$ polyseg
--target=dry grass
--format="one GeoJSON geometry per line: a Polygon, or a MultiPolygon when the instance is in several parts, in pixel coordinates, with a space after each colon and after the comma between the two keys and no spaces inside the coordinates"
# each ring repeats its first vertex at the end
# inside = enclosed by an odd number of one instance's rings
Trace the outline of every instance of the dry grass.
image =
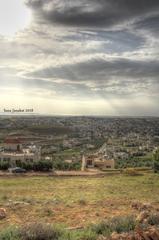
{"type": "Polygon", "coordinates": [[[26,177],[0,178],[0,207],[7,209],[7,218],[1,221],[0,227],[2,228],[11,224],[23,224],[27,222],[42,221],[50,223],[61,223],[67,226],[82,226],[94,223],[99,222],[108,217],[129,214],[134,214],[134,209],[131,208],[131,201],[151,202],[156,208],[159,207],[159,202],[158,198],[159,194],[159,175],[151,174],[148,173],[142,176],[133,176],[117,175],[102,177],[104,178],[98,177],[65,177],[26,177]]]}

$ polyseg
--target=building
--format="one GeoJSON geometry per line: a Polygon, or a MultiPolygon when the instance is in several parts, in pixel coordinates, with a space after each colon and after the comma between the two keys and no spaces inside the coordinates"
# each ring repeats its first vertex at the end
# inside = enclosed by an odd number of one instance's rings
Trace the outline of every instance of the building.
{"type": "Polygon", "coordinates": [[[83,171],[89,168],[97,168],[106,169],[106,168],[110,169],[114,169],[115,167],[115,163],[114,159],[109,159],[108,160],[107,155],[101,156],[95,155],[91,154],[93,155],[84,156],[83,154],[82,161],[82,166],[81,170],[83,171]]]}
{"type": "Polygon", "coordinates": [[[115,161],[113,157],[109,152],[108,150],[109,150],[107,145],[105,142],[99,149],[96,153],[92,154],[90,154],[86,156],[83,155],[82,160],[82,165],[81,170],[84,171],[86,169],[91,168],[110,169],[114,169],[115,167],[115,161]]]}
{"type": "Polygon", "coordinates": [[[4,142],[3,147],[0,152],[0,162],[2,163],[6,162],[10,164],[11,167],[14,167],[18,165],[19,163],[24,162],[32,163],[41,159],[41,150],[40,148],[36,146],[31,144],[29,145],[25,145],[22,141],[21,139],[17,138],[9,137],[11,138],[6,138],[4,142]]]}

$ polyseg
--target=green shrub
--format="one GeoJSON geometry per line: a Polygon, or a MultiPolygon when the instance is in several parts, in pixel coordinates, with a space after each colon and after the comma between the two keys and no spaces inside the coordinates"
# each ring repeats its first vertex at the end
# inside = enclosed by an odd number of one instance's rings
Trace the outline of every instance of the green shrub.
{"type": "Polygon", "coordinates": [[[84,206],[85,204],[86,206],[87,202],[85,199],[79,199],[78,202],[79,204],[84,206]]]}
{"type": "Polygon", "coordinates": [[[0,165],[0,170],[8,170],[8,169],[10,166],[9,162],[1,162],[0,165]]]}
{"type": "Polygon", "coordinates": [[[61,159],[57,159],[53,161],[53,169],[58,170],[63,170],[61,171],[70,170],[80,170],[81,168],[81,163],[79,162],[75,162],[69,163],[64,161],[64,160],[61,159]]]}
{"type": "Polygon", "coordinates": [[[63,233],[59,238],[59,240],[96,240],[97,238],[97,234],[93,231],[91,229],[87,229],[83,230],[79,229],[81,230],[77,230],[71,231],[67,230],[63,231],[63,233]]]}
{"type": "Polygon", "coordinates": [[[7,201],[8,200],[8,196],[6,195],[2,195],[1,198],[2,201],[7,201]]]}
{"type": "Polygon", "coordinates": [[[151,156],[149,157],[130,157],[127,159],[117,159],[116,161],[115,168],[119,169],[122,168],[133,168],[148,167],[152,168],[153,166],[153,161],[151,156]]]}
{"type": "Polygon", "coordinates": [[[154,162],[154,172],[157,173],[159,172],[159,162],[155,161],[154,162]]]}
{"type": "MultiPolygon", "coordinates": [[[[77,235],[77,239],[80,240],[96,240],[97,238],[97,237],[96,233],[92,231],[87,229],[87,230],[80,232],[79,233],[79,238],[77,235]]],[[[71,239],[74,240],[74,238],[71,239]]]]}
{"type": "Polygon", "coordinates": [[[153,164],[154,170],[154,172],[157,173],[159,172],[159,148],[157,149],[156,150],[153,155],[154,165],[153,164]]]}
{"type": "Polygon", "coordinates": [[[155,214],[154,213],[150,214],[150,216],[148,218],[148,224],[153,225],[159,225],[159,214],[155,214]]]}
{"type": "Polygon", "coordinates": [[[134,216],[129,216],[125,217],[117,216],[119,217],[115,217],[109,220],[109,219],[98,224],[93,226],[92,228],[97,234],[101,234],[107,236],[111,235],[112,232],[122,233],[123,232],[127,232],[131,231],[135,229],[136,224],[134,216]]]}
{"type": "Polygon", "coordinates": [[[112,232],[110,228],[109,222],[107,221],[103,221],[98,224],[96,224],[92,226],[92,230],[98,235],[102,235],[107,236],[111,235],[111,231],[112,232]]]}
{"type": "Polygon", "coordinates": [[[18,167],[20,167],[26,169],[27,171],[32,170],[33,170],[33,163],[25,162],[19,162],[15,165],[18,167]]]}
{"type": "Polygon", "coordinates": [[[20,238],[18,230],[17,231],[16,227],[11,227],[9,228],[8,228],[4,230],[3,229],[0,233],[0,240],[20,240],[20,238]]]}
{"type": "Polygon", "coordinates": [[[29,171],[29,170],[40,171],[50,171],[52,168],[52,162],[47,160],[39,160],[41,161],[32,162],[34,163],[26,162],[19,162],[17,165],[17,167],[20,167],[25,169],[29,171]]]}
{"type": "Polygon", "coordinates": [[[111,222],[111,226],[112,230],[118,233],[127,232],[131,231],[135,229],[136,221],[135,223],[135,218],[133,216],[119,217],[121,216],[113,218],[111,222]]]}
{"type": "Polygon", "coordinates": [[[20,230],[20,236],[22,240],[58,240],[58,239],[60,235],[61,234],[59,230],[55,229],[50,225],[39,223],[34,223],[27,225],[23,226],[20,230]]]}
{"type": "Polygon", "coordinates": [[[53,216],[54,213],[53,213],[52,209],[51,209],[47,207],[48,208],[44,208],[43,211],[43,216],[53,216]]]}

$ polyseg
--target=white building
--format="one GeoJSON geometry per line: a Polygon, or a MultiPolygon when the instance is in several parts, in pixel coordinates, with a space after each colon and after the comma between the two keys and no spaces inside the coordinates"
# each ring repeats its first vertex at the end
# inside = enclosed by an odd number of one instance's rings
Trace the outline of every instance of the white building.
{"type": "Polygon", "coordinates": [[[32,162],[40,160],[41,156],[41,153],[40,148],[39,148],[35,146],[30,146],[26,148],[24,148],[23,144],[20,139],[16,138],[7,138],[4,142],[3,149],[0,153],[0,162],[9,162],[11,167],[15,167],[18,163],[23,162],[25,162],[32,163],[32,162]]]}

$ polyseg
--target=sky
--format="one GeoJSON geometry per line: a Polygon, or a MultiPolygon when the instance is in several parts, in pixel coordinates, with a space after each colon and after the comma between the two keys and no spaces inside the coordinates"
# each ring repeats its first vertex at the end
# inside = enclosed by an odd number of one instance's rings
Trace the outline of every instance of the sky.
{"type": "Polygon", "coordinates": [[[4,109],[33,108],[35,113],[62,115],[84,115],[129,116],[159,116],[159,0],[24,0],[0,1],[0,113],[4,109]]]}

